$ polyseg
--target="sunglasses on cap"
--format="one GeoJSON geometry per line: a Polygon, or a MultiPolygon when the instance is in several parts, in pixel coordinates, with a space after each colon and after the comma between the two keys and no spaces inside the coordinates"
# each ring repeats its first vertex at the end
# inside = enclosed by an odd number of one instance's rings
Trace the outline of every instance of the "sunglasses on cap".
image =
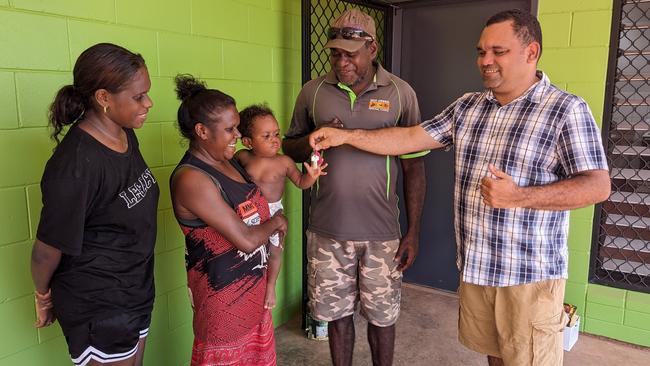
{"type": "Polygon", "coordinates": [[[328,32],[328,39],[334,39],[340,35],[342,39],[353,40],[361,40],[372,41],[374,40],[373,36],[363,30],[351,27],[345,27],[339,28],[335,27],[331,27],[328,32]]]}

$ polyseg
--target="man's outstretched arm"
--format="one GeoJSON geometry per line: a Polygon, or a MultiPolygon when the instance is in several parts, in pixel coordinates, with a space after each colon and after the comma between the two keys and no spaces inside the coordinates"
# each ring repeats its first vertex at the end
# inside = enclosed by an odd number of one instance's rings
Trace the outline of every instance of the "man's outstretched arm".
{"type": "Polygon", "coordinates": [[[309,135],[309,143],[316,150],[320,150],[342,145],[347,144],[359,149],[373,153],[383,155],[401,155],[409,153],[440,148],[442,144],[434,140],[420,125],[408,127],[395,127],[372,130],[365,130],[359,129],[351,130],[327,128],[322,128],[314,132],[309,135]]]}

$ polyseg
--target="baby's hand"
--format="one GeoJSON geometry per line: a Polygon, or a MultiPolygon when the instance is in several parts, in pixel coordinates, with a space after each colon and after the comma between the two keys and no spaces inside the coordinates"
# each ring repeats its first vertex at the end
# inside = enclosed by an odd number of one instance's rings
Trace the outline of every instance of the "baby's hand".
{"type": "Polygon", "coordinates": [[[328,175],[326,174],[328,173],[323,170],[329,165],[327,163],[323,163],[320,165],[314,165],[310,164],[307,162],[304,163],[304,165],[308,175],[313,178],[315,179],[319,177],[319,176],[328,175]]]}

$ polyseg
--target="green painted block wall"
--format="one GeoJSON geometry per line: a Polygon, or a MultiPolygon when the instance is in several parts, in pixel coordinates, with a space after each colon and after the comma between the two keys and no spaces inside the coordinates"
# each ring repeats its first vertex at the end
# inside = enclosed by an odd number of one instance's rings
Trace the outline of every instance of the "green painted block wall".
{"type": "MultiPolygon", "coordinates": [[[[192,340],[191,315],[184,287],[183,243],[171,210],[167,178],[186,147],[179,137],[174,124],[177,102],[174,95],[172,78],[178,72],[190,72],[205,79],[210,87],[218,88],[234,96],[240,106],[266,100],[275,111],[282,128],[286,131],[293,103],[300,87],[300,0],[240,0],[146,1],[134,2],[123,0],[0,0],[0,47],[11,52],[0,52],[0,171],[11,173],[0,175],[0,218],[4,228],[0,233],[0,323],[0,365],[69,365],[65,343],[58,326],[37,330],[33,329],[34,314],[29,266],[29,256],[40,211],[40,175],[53,146],[48,137],[45,113],[56,89],[71,80],[71,69],[77,56],[89,45],[103,41],[118,43],[142,54],[147,61],[152,79],[151,95],[155,103],[145,127],[138,131],[143,154],[161,183],[161,199],[159,208],[156,276],[157,294],[146,358],[146,365],[187,365],[192,340]]],[[[540,65],[555,84],[583,97],[588,103],[599,124],[602,117],[612,6],[611,0],[539,0],[539,17],[544,33],[544,52],[540,65]]],[[[587,283],[593,212],[593,207],[572,211],[569,237],[570,257],[570,277],[567,283],[566,301],[577,304],[583,316],[582,326],[584,331],[650,347],[650,295],[587,283]]],[[[287,186],[285,197],[286,212],[291,222],[283,268],[278,283],[279,304],[274,312],[276,325],[284,322],[299,311],[301,291],[301,198],[299,190],[287,186]]]]}
{"type": "MultiPolygon", "coordinates": [[[[613,4],[611,0],[539,0],[539,19],[543,30],[544,50],[539,67],[548,74],[552,82],[585,99],[593,113],[598,124],[602,125],[607,64],[609,49],[613,4]]],[[[567,283],[565,301],[577,305],[582,318],[581,327],[583,331],[645,346],[650,346],[650,294],[617,289],[588,283],[594,206],[571,211],[569,238],[569,278],[567,283]]]]}
{"type": "MultiPolygon", "coordinates": [[[[142,54],[147,62],[152,81],[151,95],[154,106],[144,127],[137,132],[143,154],[158,180],[161,188],[161,200],[159,205],[155,276],[157,292],[145,359],[145,365],[181,366],[189,363],[192,340],[191,312],[185,285],[184,242],[172,212],[167,184],[169,175],[186,148],[175,127],[175,119],[178,103],[174,94],[173,78],[178,72],[191,73],[204,79],[208,84],[234,96],[240,108],[252,103],[267,101],[275,111],[282,128],[286,130],[294,101],[300,86],[300,0],[140,0],[0,0],[0,96],[0,181],[0,307],[0,366],[31,365],[70,365],[66,345],[58,325],[38,330],[32,327],[35,318],[29,260],[41,208],[40,179],[46,161],[51,154],[53,144],[48,137],[46,110],[58,88],[72,81],[71,70],[78,55],[90,45],[103,41],[117,43],[142,54]]],[[[301,195],[299,190],[288,186],[285,196],[285,205],[290,224],[283,266],[278,282],[278,304],[273,313],[276,325],[285,322],[300,311],[302,278],[301,219],[301,195]]]]}

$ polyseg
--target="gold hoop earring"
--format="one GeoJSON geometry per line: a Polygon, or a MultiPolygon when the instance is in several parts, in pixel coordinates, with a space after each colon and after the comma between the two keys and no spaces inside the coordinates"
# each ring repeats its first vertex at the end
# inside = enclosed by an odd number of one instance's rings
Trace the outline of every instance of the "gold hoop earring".
{"type": "Polygon", "coordinates": [[[108,106],[104,106],[103,109],[103,111],[106,115],[108,108],[108,106]]]}

